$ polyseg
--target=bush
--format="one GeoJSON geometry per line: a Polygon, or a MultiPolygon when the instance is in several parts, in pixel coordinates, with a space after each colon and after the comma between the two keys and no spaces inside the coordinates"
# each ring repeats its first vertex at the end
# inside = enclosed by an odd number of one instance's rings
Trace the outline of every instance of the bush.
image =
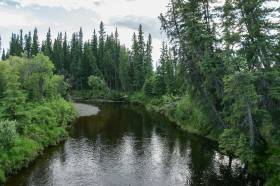
{"type": "Polygon", "coordinates": [[[4,171],[0,169],[0,184],[5,182],[5,176],[4,171]]]}
{"type": "Polygon", "coordinates": [[[51,108],[44,104],[41,105],[36,107],[35,107],[30,114],[32,114],[32,118],[31,119],[32,123],[39,124],[47,125],[51,126],[56,125],[56,113],[51,108]]]}
{"type": "Polygon", "coordinates": [[[77,114],[72,104],[68,102],[61,98],[57,99],[56,99],[49,103],[49,105],[50,109],[54,111],[56,119],[56,121],[59,126],[63,126],[68,124],[76,118],[77,114]]]}
{"type": "Polygon", "coordinates": [[[186,95],[180,99],[177,103],[176,109],[174,115],[175,119],[179,121],[183,125],[183,129],[185,126],[188,130],[193,129],[201,134],[208,134],[211,129],[209,118],[207,114],[201,106],[193,102],[193,101],[189,95],[186,95]]]}
{"type": "Polygon", "coordinates": [[[151,78],[147,79],[143,87],[143,88],[145,95],[151,97],[155,95],[154,91],[155,81],[154,77],[149,77],[151,78]]]}
{"type": "Polygon", "coordinates": [[[105,81],[99,77],[95,76],[90,76],[88,79],[88,84],[92,91],[92,96],[98,98],[104,98],[105,96],[109,94],[109,89],[105,81]]]}
{"type": "Polygon", "coordinates": [[[249,145],[248,139],[246,137],[242,132],[236,129],[231,129],[225,129],[223,133],[220,135],[219,140],[219,147],[224,153],[233,155],[240,158],[243,162],[249,162],[253,161],[253,153],[250,148],[249,145]]]}
{"type": "Polygon", "coordinates": [[[10,148],[14,145],[15,139],[17,135],[16,128],[16,121],[11,121],[5,120],[7,121],[0,121],[0,148],[1,146],[5,149],[9,149],[10,148]]]}

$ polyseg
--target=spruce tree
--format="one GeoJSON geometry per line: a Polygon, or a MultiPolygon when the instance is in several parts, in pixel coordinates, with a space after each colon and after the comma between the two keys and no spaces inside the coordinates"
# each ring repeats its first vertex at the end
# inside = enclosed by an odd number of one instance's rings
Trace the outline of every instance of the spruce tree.
{"type": "Polygon", "coordinates": [[[5,49],[3,49],[2,53],[2,57],[1,58],[3,61],[6,60],[6,56],[5,49]]]}
{"type": "Polygon", "coordinates": [[[31,58],[32,57],[31,53],[32,39],[31,32],[29,32],[27,36],[26,34],[24,38],[25,42],[24,50],[28,58],[31,58]]]}
{"type": "Polygon", "coordinates": [[[58,33],[58,35],[54,42],[53,47],[53,54],[51,58],[55,66],[55,69],[58,74],[62,74],[62,73],[64,70],[63,53],[63,45],[62,47],[63,38],[62,33],[58,33]]]}
{"type": "Polygon", "coordinates": [[[20,57],[24,51],[24,44],[23,41],[24,43],[23,38],[23,31],[24,30],[20,29],[19,43],[19,49],[20,57]]]}
{"type": "Polygon", "coordinates": [[[94,56],[96,59],[97,61],[98,59],[98,40],[97,35],[95,29],[94,30],[92,38],[91,46],[92,48],[92,52],[94,56]]]}
{"type": "Polygon", "coordinates": [[[46,38],[44,45],[44,51],[42,48],[42,50],[44,54],[45,55],[51,58],[52,58],[53,53],[52,49],[52,45],[51,32],[50,28],[49,28],[47,33],[46,38]]]}
{"type": "Polygon", "coordinates": [[[103,74],[104,76],[105,72],[104,66],[105,60],[104,62],[105,50],[105,40],[106,35],[103,22],[100,23],[99,38],[98,55],[98,66],[101,71],[103,74]]]}
{"type": "Polygon", "coordinates": [[[120,50],[120,59],[119,72],[119,76],[121,84],[122,91],[129,91],[131,88],[129,72],[129,54],[126,48],[125,47],[121,47],[120,50]]]}
{"type": "Polygon", "coordinates": [[[144,62],[145,78],[146,79],[147,79],[152,76],[153,72],[152,59],[152,38],[151,34],[149,34],[148,39],[146,46],[145,55],[144,62]]]}
{"type": "Polygon", "coordinates": [[[65,75],[66,79],[67,78],[69,77],[70,69],[70,63],[71,63],[70,59],[71,61],[70,56],[70,46],[68,44],[67,35],[66,31],[64,34],[63,43],[63,50],[62,48],[63,52],[62,59],[64,68],[63,75],[65,75]]]}
{"type": "Polygon", "coordinates": [[[136,75],[137,71],[136,73],[137,64],[139,53],[137,37],[135,33],[133,34],[131,51],[130,64],[130,76],[131,76],[130,78],[132,82],[131,81],[132,85],[132,89],[134,90],[137,90],[138,86],[137,87],[138,83],[138,80],[136,75]]]}
{"type": "Polygon", "coordinates": [[[10,44],[10,53],[9,51],[10,55],[15,56],[18,54],[18,50],[17,52],[18,46],[17,48],[18,44],[18,39],[16,34],[12,33],[10,44]]]}
{"type": "Polygon", "coordinates": [[[137,90],[139,90],[142,88],[145,81],[145,74],[144,63],[145,49],[144,34],[142,29],[142,25],[140,25],[138,31],[137,49],[138,50],[134,53],[136,54],[135,59],[136,57],[135,64],[135,85],[137,90]]]}
{"type": "Polygon", "coordinates": [[[36,27],[34,30],[32,43],[31,50],[31,56],[36,56],[38,54],[39,50],[39,44],[38,35],[38,31],[36,27]]]}

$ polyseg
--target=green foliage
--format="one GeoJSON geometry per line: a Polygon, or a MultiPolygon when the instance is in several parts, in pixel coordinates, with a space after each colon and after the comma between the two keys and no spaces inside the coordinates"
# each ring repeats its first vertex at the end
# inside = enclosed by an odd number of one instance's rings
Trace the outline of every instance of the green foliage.
{"type": "Polygon", "coordinates": [[[250,148],[249,142],[248,138],[238,130],[236,129],[225,129],[219,138],[219,146],[220,148],[224,153],[233,155],[240,158],[243,162],[249,162],[253,160],[253,152],[250,148]]]}
{"type": "Polygon", "coordinates": [[[15,119],[22,119],[23,116],[24,118],[24,110],[23,106],[26,100],[26,97],[20,87],[20,83],[18,81],[18,77],[16,73],[15,74],[11,74],[8,76],[10,76],[7,80],[6,85],[6,89],[4,92],[4,97],[2,101],[1,101],[4,107],[2,115],[3,115],[3,118],[14,120],[15,119]]]}
{"type": "Polygon", "coordinates": [[[255,89],[254,84],[254,76],[251,75],[253,74],[247,73],[242,73],[237,72],[236,74],[225,77],[224,83],[225,85],[225,94],[224,98],[225,104],[225,108],[229,107],[229,110],[227,110],[227,113],[231,113],[230,114],[227,119],[228,122],[233,126],[237,126],[242,123],[245,122],[244,119],[248,113],[247,112],[248,106],[252,108],[251,109],[252,114],[256,114],[257,110],[256,109],[258,102],[258,96],[255,89]]]}
{"type": "Polygon", "coordinates": [[[10,174],[25,166],[37,156],[47,146],[56,144],[67,136],[66,126],[75,119],[76,115],[72,104],[66,101],[61,97],[67,94],[68,85],[64,81],[63,76],[53,75],[54,66],[48,57],[39,54],[32,59],[12,57],[0,64],[3,69],[0,74],[0,82],[2,86],[3,93],[1,94],[0,117],[0,182],[5,182],[5,174],[10,174]],[[29,96],[27,100],[26,92],[29,96]]]}
{"type": "Polygon", "coordinates": [[[153,76],[151,76],[151,77],[147,79],[144,85],[143,89],[146,96],[151,97],[155,95],[154,89],[155,85],[155,80],[153,76]]]}
{"type": "Polygon", "coordinates": [[[4,121],[0,121],[0,150],[2,146],[3,149],[8,149],[12,147],[13,147],[17,135],[16,128],[16,121],[10,121],[6,120],[4,121]]]}
{"type": "Polygon", "coordinates": [[[183,128],[190,129],[191,131],[195,130],[196,133],[199,133],[204,135],[208,135],[211,130],[211,125],[208,125],[211,123],[207,114],[202,107],[195,102],[193,100],[189,95],[186,95],[183,97],[177,102],[176,107],[174,114],[174,118],[180,122],[183,128]]]}
{"type": "Polygon", "coordinates": [[[0,98],[2,98],[4,93],[7,88],[7,84],[8,82],[9,76],[6,75],[9,74],[10,74],[11,70],[10,65],[6,62],[1,62],[0,65],[0,70],[1,68],[0,75],[0,98]]]}
{"type": "Polygon", "coordinates": [[[154,87],[154,91],[157,96],[164,96],[162,95],[166,94],[167,90],[166,89],[166,84],[164,78],[165,77],[161,74],[156,74],[155,77],[154,87]]]}
{"type": "Polygon", "coordinates": [[[64,76],[58,75],[54,75],[47,81],[46,88],[46,94],[45,92],[46,97],[51,98],[59,96],[63,96],[63,97],[67,96],[70,85],[64,81],[64,76]]]}
{"type": "Polygon", "coordinates": [[[31,113],[32,114],[31,119],[32,123],[34,123],[40,125],[46,125],[51,126],[55,124],[56,124],[55,118],[55,114],[56,114],[52,109],[47,106],[46,107],[43,103],[42,107],[41,105],[36,107],[31,113]]]}
{"type": "Polygon", "coordinates": [[[103,97],[107,94],[109,93],[109,87],[108,89],[107,85],[104,80],[98,77],[94,76],[90,76],[88,79],[88,84],[92,91],[93,96],[96,97],[103,97]]]}
{"type": "Polygon", "coordinates": [[[0,183],[4,183],[5,181],[5,176],[4,171],[0,169],[0,183]]]}

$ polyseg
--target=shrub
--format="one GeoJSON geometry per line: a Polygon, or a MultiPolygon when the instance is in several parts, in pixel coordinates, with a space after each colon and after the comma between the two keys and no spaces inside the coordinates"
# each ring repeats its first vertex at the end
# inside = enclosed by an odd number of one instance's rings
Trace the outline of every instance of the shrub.
{"type": "Polygon", "coordinates": [[[5,176],[4,171],[0,169],[0,184],[5,182],[5,176]]]}
{"type": "Polygon", "coordinates": [[[11,121],[5,120],[7,121],[0,121],[0,147],[1,145],[4,149],[8,149],[10,148],[14,145],[15,139],[17,135],[16,128],[16,121],[11,121]]]}
{"type": "Polygon", "coordinates": [[[147,79],[143,87],[144,92],[146,96],[150,96],[151,97],[155,95],[154,92],[155,81],[154,77],[149,77],[151,78],[147,79]]]}
{"type": "Polygon", "coordinates": [[[88,83],[89,87],[93,90],[92,91],[94,97],[103,97],[109,94],[109,89],[105,81],[99,77],[95,76],[90,76],[88,79],[88,83]]]}
{"type": "Polygon", "coordinates": [[[186,95],[180,99],[177,103],[176,109],[174,114],[176,119],[182,123],[184,128],[185,127],[194,129],[197,131],[202,134],[205,133],[205,134],[209,132],[210,129],[211,131],[211,127],[208,115],[207,114],[202,107],[194,102],[189,95],[186,95]]]}
{"type": "Polygon", "coordinates": [[[225,129],[219,138],[219,147],[223,152],[227,154],[231,154],[235,156],[240,158],[243,162],[251,162],[253,159],[253,153],[249,146],[248,140],[244,134],[240,131],[236,129],[231,129],[233,128],[229,129],[225,129]]]}
{"type": "Polygon", "coordinates": [[[49,125],[52,126],[56,124],[56,114],[51,108],[44,104],[43,104],[39,106],[38,106],[32,110],[32,117],[31,119],[32,123],[39,124],[49,125]]]}

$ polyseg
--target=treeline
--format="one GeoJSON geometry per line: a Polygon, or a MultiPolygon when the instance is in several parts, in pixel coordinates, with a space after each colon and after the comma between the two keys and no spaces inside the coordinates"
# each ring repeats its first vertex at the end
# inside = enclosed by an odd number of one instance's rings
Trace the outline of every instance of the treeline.
{"type": "MultiPolygon", "coordinates": [[[[187,97],[184,104],[179,103],[170,114],[175,117],[186,118],[203,113],[211,122],[202,126],[201,130],[205,130],[207,134],[214,130],[220,134],[219,143],[223,151],[234,156],[238,156],[254,172],[258,172],[260,177],[264,177],[268,179],[270,185],[278,185],[280,181],[280,155],[280,79],[280,43],[279,6],[277,10],[277,1],[259,0],[242,1],[238,0],[226,0],[222,6],[209,0],[172,0],[168,6],[168,11],[160,16],[162,27],[167,34],[171,42],[173,57],[176,61],[174,65],[176,71],[172,71],[175,76],[175,83],[167,84],[169,91],[179,89],[187,97]],[[180,116],[178,109],[185,110],[190,116],[180,116]],[[189,112],[189,106],[194,106],[193,112],[189,112]],[[171,88],[176,84],[176,88],[171,88]]],[[[197,123],[202,122],[198,118],[197,123]]],[[[168,76],[166,71],[165,76],[168,76]]]]}
{"type": "Polygon", "coordinates": [[[53,42],[50,28],[47,33],[46,38],[40,45],[38,38],[38,32],[36,28],[32,34],[30,33],[24,35],[21,29],[19,34],[12,34],[9,51],[6,52],[3,48],[2,56],[2,60],[6,59],[10,56],[26,56],[27,58],[31,58],[40,52],[49,57],[54,64],[56,73],[64,76],[71,85],[72,89],[79,90],[88,89],[88,77],[92,75],[104,79],[110,89],[121,91],[135,91],[141,89],[145,81],[145,79],[151,75],[153,70],[152,63],[152,38],[150,34],[145,42],[144,33],[141,25],[139,26],[138,33],[133,35],[132,39],[133,43],[131,50],[120,44],[117,28],[115,32],[116,33],[106,34],[103,23],[101,21],[98,33],[94,30],[92,35],[92,39],[84,42],[82,27],[78,33],[73,33],[69,43],[67,33],[58,33],[58,35],[53,42]]]}

